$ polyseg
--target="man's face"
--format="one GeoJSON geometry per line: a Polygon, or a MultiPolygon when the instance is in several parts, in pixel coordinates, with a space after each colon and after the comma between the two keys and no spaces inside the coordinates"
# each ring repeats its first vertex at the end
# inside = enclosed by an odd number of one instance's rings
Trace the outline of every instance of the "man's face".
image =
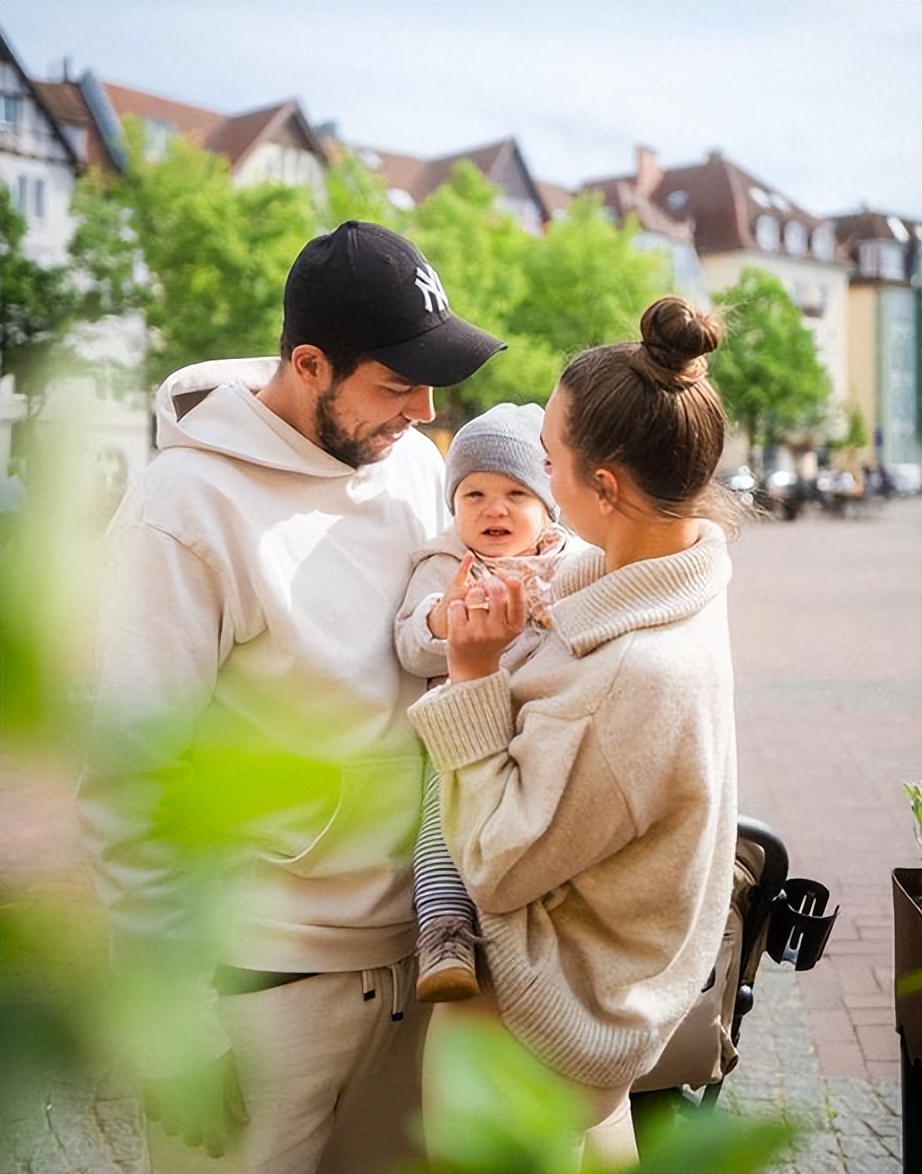
{"type": "Polygon", "coordinates": [[[374,360],[365,360],[345,379],[335,381],[318,399],[316,405],[316,432],[321,447],[342,462],[355,468],[384,459],[403,434],[415,424],[430,422],[435,416],[431,386],[414,384],[374,360]]]}

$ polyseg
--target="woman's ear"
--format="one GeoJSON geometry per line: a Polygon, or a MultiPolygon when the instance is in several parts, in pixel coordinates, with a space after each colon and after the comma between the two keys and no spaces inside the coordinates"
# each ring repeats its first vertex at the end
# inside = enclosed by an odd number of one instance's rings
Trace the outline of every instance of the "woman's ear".
{"type": "Polygon", "coordinates": [[[595,471],[595,476],[600,502],[601,512],[605,514],[610,513],[615,509],[618,496],[618,485],[617,478],[609,469],[600,468],[595,471]]]}

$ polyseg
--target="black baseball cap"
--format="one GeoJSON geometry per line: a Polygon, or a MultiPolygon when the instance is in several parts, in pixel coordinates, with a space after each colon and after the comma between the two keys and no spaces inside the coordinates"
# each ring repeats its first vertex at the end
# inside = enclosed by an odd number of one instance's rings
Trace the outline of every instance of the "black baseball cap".
{"type": "Polygon", "coordinates": [[[342,223],[335,231],[307,242],[290,269],[284,291],[284,338],[289,348],[306,342],[334,354],[354,354],[379,362],[414,383],[442,387],[457,384],[470,376],[506,344],[452,313],[438,275],[419,250],[405,238],[377,224],[352,220],[342,223]]]}

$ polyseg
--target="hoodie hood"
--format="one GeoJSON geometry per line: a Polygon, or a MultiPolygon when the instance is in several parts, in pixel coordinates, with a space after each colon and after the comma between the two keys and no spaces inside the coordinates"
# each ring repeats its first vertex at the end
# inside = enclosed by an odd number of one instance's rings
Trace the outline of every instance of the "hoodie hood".
{"type": "Polygon", "coordinates": [[[161,451],[171,448],[190,448],[213,452],[264,467],[302,474],[327,477],[353,476],[356,470],[325,452],[264,406],[255,394],[267,384],[277,369],[279,358],[262,358],[215,360],[188,366],[171,375],[159,388],[156,397],[157,446],[161,451]]]}

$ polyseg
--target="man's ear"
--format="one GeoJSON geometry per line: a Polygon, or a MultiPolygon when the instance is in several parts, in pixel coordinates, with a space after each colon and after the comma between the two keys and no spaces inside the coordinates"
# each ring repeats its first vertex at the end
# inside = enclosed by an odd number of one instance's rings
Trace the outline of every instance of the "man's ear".
{"type": "Polygon", "coordinates": [[[608,468],[600,468],[595,471],[595,478],[599,496],[601,513],[606,514],[610,513],[615,509],[618,496],[618,482],[614,474],[608,468]]]}
{"type": "Polygon", "coordinates": [[[332,381],[332,368],[329,360],[324,352],[312,344],[300,344],[293,349],[290,361],[293,369],[301,381],[308,385],[312,390],[323,391],[328,389],[332,381]]]}

